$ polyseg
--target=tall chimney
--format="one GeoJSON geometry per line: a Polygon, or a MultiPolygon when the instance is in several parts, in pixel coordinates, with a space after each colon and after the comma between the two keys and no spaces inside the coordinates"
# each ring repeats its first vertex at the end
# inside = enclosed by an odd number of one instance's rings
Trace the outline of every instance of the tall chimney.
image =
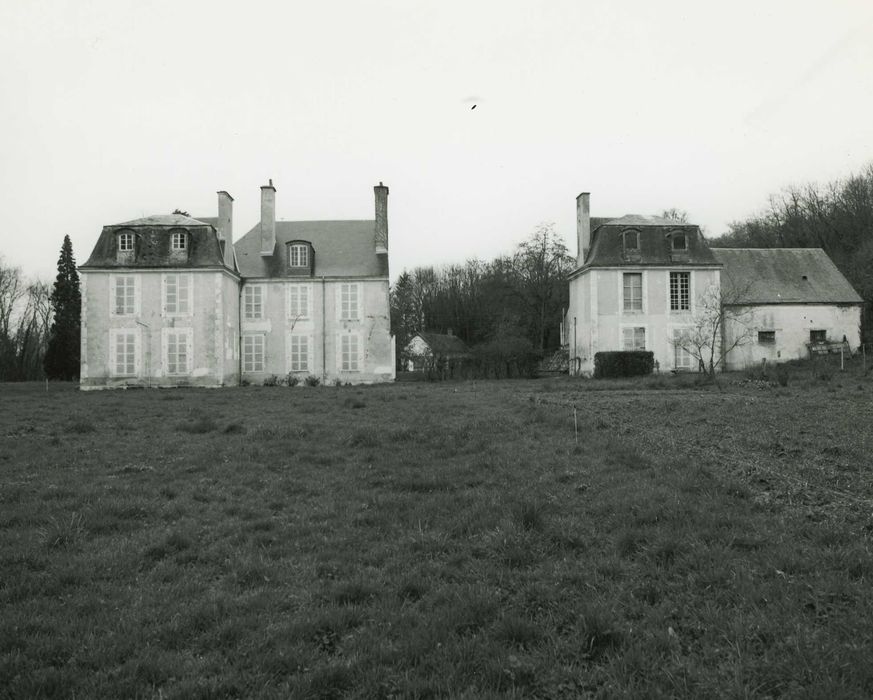
{"type": "Polygon", "coordinates": [[[377,254],[388,254],[388,230],[387,207],[387,200],[389,192],[389,188],[380,181],[379,185],[374,187],[375,199],[375,249],[377,254]]]}
{"type": "Polygon", "coordinates": [[[276,190],[270,178],[269,184],[261,187],[261,214],[260,225],[261,247],[261,255],[272,255],[274,250],[276,241],[275,200],[276,190]]]}
{"type": "Polygon", "coordinates": [[[224,242],[223,246],[224,250],[224,262],[228,267],[232,267],[232,247],[233,243],[232,224],[233,197],[227,191],[218,191],[218,213],[217,232],[219,240],[224,242]]]}
{"type": "Polygon", "coordinates": [[[591,230],[590,229],[590,193],[584,192],[578,195],[576,200],[577,206],[577,266],[584,264],[590,245],[591,230]]]}

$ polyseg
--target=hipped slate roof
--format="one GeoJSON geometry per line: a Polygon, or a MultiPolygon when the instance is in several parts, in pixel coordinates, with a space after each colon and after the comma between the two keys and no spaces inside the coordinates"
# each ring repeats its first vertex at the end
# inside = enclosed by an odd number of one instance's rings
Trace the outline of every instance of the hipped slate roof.
{"type": "Polygon", "coordinates": [[[104,227],[87,262],[79,268],[103,269],[110,268],[124,269],[137,268],[192,268],[225,267],[216,231],[212,225],[193,218],[177,215],[156,215],[104,227]],[[120,262],[117,253],[117,234],[122,230],[134,232],[136,255],[120,262]],[[184,228],[189,234],[187,256],[171,255],[170,249],[171,241],[170,230],[174,228],[184,228]]]}
{"type": "Polygon", "coordinates": [[[819,248],[755,249],[748,248],[712,248],[715,258],[725,266],[720,279],[727,303],[765,304],[796,303],[863,303],[862,299],[823,250],[819,248]]]}
{"type": "Polygon", "coordinates": [[[665,218],[634,215],[628,215],[615,219],[592,219],[592,244],[584,267],[646,266],[708,266],[717,267],[719,264],[710,251],[698,226],[679,223],[665,218]],[[626,253],[623,244],[623,233],[629,230],[639,231],[639,250],[631,254],[626,253]],[[684,251],[672,251],[671,237],[674,233],[686,235],[687,246],[684,251]]]}
{"type": "Polygon", "coordinates": [[[311,243],[314,253],[314,277],[373,277],[386,278],[388,274],[387,255],[377,255],[375,251],[375,222],[371,220],[353,220],[349,221],[276,221],[276,245],[272,255],[261,256],[260,223],[256,225],[234,244],[241,276],[257,278],[283,277],[287,243],[294,241],[305,241],[311,243]]]}
{"type": "Polygon", "coordinates": [[[465,343],[457,336],[444,334],[422,332],[417,334],[420,337],[427,343],[433,353],[445,355],[452,354],[469,354],[469,349],[465,343]]]}

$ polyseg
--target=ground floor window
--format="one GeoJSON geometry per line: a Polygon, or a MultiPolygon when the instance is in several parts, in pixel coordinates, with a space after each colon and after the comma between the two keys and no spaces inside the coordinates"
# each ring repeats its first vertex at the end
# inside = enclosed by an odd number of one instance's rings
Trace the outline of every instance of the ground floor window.
{"type": "Polygon", "coordinates": [[[674,329],[673,334],[674,362],[674,369],[681,370],[691,370],[694,365],[694,357],[688,349],[688,343],[686,342],[686,331],[679,329],[674,329]]]}
{"type": "Polygon", "coordinates": [[[291,372],[309,371],[310,364],[309,360],[310,356],[310,348],[309,337],[305,335],[295,334],[289,335],[289,367],[291,372]]]}
{"type": "Polygon", "coordinates": [[[622,329],[622,349],[626,351],[646,350],[646,331],[645,327],[626,327],[622,329]]]}
{"type": "Polygon", "coordinates": [[[810,330],[810,343],[822,343],[827,341],[827,334],[826,330],[810,330]]]}
{"type": "Polygon", "coordinates": [[[111,364],[113,376],[137,376],[137,346],[138,334],[136,330],[125,330],[119,329],[111,332],[111,364]]]}
{"type": "Polygon", "coordinates": [[[360,371],[360,362],[359,358],[360,344],[360,340],[358,336],[353,334],[341,335],[341,357],[340,370],[346,372],[355,372],[360,371]]]}
{"type": "Polygon", "coordinates": [[[758,331],[758,343],[763,344],[775,344],[775,331],[769,330],[764,331],[758,331]]]}
{"type": "Polygon", "coordinates": [[[191,330],[184,330],[173,329],[165,331],[164,364],[167,375],[186,375],[190,373],[191,351],[191,330]]]}
{"type": "Polygon", "coordinates": [[[264,358],[265,357],[264,346],[265,336],[262,334],[247,334],[243,336],[243,372],[264,372],[264,358]]]}

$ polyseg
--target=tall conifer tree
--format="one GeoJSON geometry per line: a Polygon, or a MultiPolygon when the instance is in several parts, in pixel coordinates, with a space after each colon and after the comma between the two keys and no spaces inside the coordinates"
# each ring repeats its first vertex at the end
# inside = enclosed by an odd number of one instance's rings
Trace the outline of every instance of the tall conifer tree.
{"type": "Polygon", "coordinates": [[[47,377],[54,379],[71,380],[79,377],[80,365],[80,345],[81,297],[80,284],[69,236],[65,235],[58,262],[58,271],[51,297],[53,319],[48,346],[44,361],[44,367],[47,377]]]}

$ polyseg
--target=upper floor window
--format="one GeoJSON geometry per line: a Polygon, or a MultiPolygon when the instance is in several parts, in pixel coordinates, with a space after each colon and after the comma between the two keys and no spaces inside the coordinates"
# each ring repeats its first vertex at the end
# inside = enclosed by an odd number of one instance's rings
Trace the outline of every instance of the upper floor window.
{"type": "Polygon", "coordinates": [[[681,311],[690,309],[690,272],[670,272],[669,286],[670,298],[670,311],[681,311]]]}
{"type": "Polygon", "coordinates": [[[134,240],[133,233],[129,232],[123,232],[118,235],[118,252],[132,252],[134,249],[134,240]]]}
{"type": "Polygon", "coordinates": [[[164,305],[165,313],[169,315],[186,315],[191,313],[192,307],[192,287],[190,274],[168,274],[164,276],[164,305]]]}
{"type": "Polygon", "coordinates": [[[671,242],[672,250],[677,251],[685,251],[687,248],[687,239],[685,233],[676,233],[671,236],[671,242]]]}
{"type": "Polygon", "coordinates": [[[289,267],[309,267],[310,263],[309,254],[309,245],[305,244],[293,244],[289,246],[289,267]]]}
{"type": "Polygon", "coordinates": [[[136,308],[136,277],[133,275],[116,275],[112,287],[112,310],[115,315],[134,315],[136,308]]]}
{"type": "Polygon", "coordinates": [[[642,273],[625,273],[623,276],[623,307],[624,311],[643,311],[642,292],[642,273]]]}
{"type": "Polygon", "coordinates": [[[341,285],[340,296],[340,316],[341,320],[355,320],[360,318],[360,288],[358,283],[345,283],[341,285]]]}
{"type": "Polygon", "coordinates": [[[173,232],[171,235],[171,250],[176,251],[183,251],[187,250],[187,234],[184,232],[173,232]]]}
{"type": "Polygon", "coordinates": [[[310,288],[308,284],[288,284],[288,320],[293,321],[310,317],[310,288]]]}
{"type": "Polygon", "coordinates": [[[247,285],[244,289],[244,318],[247,320],[257,320],[263,318],[263,285],[247,285]]]}

